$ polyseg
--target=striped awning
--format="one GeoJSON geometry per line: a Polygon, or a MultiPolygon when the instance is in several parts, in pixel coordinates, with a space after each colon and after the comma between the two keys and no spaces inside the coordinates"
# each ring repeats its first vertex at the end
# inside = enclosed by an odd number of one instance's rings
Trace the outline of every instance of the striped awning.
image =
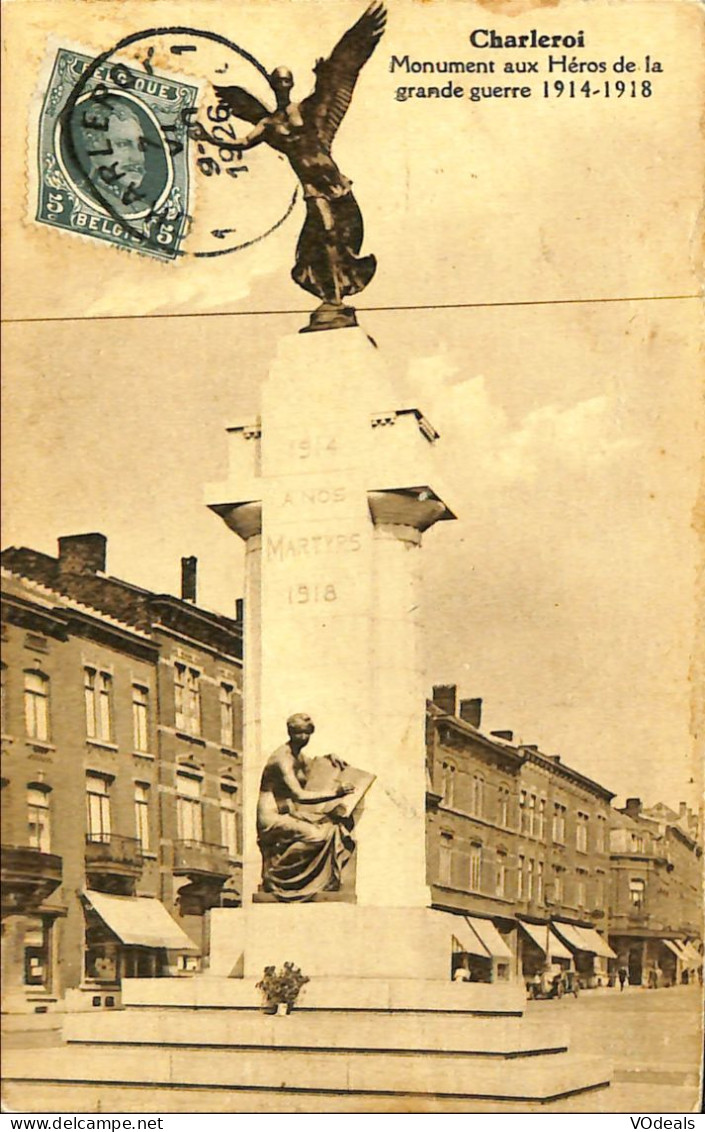
{"type": "Polygon", "coordinates": [[[565,945],[551,929],[548,924],[533,924],[520,921],[520,925],[527,934],[547,957],[555,958],[572,959],[572,954],[565,945]]]}
{"type": "Polygon", "coordinates": [[[489,920],[476,917],[466,916],[467,923],[476,934],[490,956],[495,958],[508,959],[512,958],[511,950],[501,936],[494,924],[489,920]]]}

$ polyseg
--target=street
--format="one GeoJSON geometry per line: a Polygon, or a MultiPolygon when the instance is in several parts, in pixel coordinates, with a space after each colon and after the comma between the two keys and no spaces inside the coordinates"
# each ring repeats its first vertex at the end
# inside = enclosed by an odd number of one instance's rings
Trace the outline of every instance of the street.
{"type": "Polygon", "coordinates": [[[617,989],[582,992],[579,997],[527,1003],[527,1017],[566,1020],[571,1027],[570,1052],[591,1056],[605,1055],[613,1061],[614,1071],[611,1088],[567,1099],[547,1107],[551,1111],[582,1112],[700,1112],[700,1064],[703,1046],[703,992],[701,987],[682,986],[657,990],[631,987],[622,993],[617,989]]]}

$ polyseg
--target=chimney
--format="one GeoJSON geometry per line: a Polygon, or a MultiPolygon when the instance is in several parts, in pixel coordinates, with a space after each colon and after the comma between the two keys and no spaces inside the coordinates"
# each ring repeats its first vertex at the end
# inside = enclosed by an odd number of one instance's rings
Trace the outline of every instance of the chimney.
{"type": "Polygon", "coordinates": [[[472,698],[470,699],[464,699],[460,701],[459,714],[461,719],[479,729],[481,725],[482,705],[482,698],[472,698]]]}
{"type": "Polygon", "coordinates": [[[106,559],[107,538],[98,532],[78,535],[63,536],[58,539],[59,554],[58,559],[58,569],[60,575],[87,575],[105,571],[106,559]]]}
{"type": "Polygon", "coordinates": [[[638,818],[641,811],[642,802],[640,798],[631,797],[633,798],[627,798],[626,802],[625,811],[628,816],[634,819],[638,818]]]}
{"type": "Polygon", "coordinates": [[[432,702],[446,714],[454,716],[456,708],[456,685],[437,685],[433,686],[432,702]]]}
{"type": "Polygon", "coordinates": [[[505,741],[511,743],[513,740],[514,735],[513,731],[509,730],[497,730],[489,732],[491,736],[505,741]]]}
{"type": "Polygon", "coordinates": [[[181,599],[195,604],[196,600],[197,574],[197,559],[195,556],[181,557],[181,599]]]}

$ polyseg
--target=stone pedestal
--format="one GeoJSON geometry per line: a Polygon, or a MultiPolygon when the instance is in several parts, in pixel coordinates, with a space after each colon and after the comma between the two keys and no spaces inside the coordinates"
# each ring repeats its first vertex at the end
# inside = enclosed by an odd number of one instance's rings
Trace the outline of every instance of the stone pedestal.
{"type": "MultiPolygon", "coordinates": [[[[417,409],[400,408],[377,348],[360,327],[314,335],[295,335],[283,340],[262,391],[261,421],[231,429],[230,473],[227,482],[210,489],[208,503],[246,543],[245,624],[244,880],[242,908],[249,909],[260,884],[261,864],[256,839],[256,805],[262,768],[269,755],[286,740],[285,720],[294,712],[309,713],[317,727],[306,753],[316,757],[331,753],[376,776],[356,825],[355,902],[363,907],[422,909],[430,904],[425,861],[425,681],[420,653],[421,545],[423,532],[439,520],[455,518],[439,496],[434,460],[435,432],[417,409]]],[[[288,907],[291,923],[308,909],[288,907]]]]}

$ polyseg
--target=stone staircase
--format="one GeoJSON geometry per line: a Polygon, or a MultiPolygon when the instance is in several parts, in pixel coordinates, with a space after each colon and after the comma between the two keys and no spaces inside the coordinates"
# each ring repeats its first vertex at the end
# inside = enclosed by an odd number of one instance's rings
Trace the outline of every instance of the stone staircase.
{"type": "Polygon", "coordinates": [[[519,988],[445,983],[440,985],[364,980],[317,980],[306,987],[301,1005],[290,1014],[266,1015],[260,1008],[254,980],[197,977],[189,980],[131,980],[124,983],[125,1008],[111,1013],[66,1016],[63,1030],[64,1046],[29,1056],[26,1051],[7,1050],[4,1058],[5,1104],[29,1111],[204,1111],[208,1112],[295,1111],[373,1111],[376,1104],[387,1110],[423,1111],[428,1103],[441,1104],[445,1100],[545,1105],[582,1091],[608,1086],[611,1067],[604,1061],[571,1055],[565,1026],[529,1021],[522,1015],[523,995],[519,988]]]}

